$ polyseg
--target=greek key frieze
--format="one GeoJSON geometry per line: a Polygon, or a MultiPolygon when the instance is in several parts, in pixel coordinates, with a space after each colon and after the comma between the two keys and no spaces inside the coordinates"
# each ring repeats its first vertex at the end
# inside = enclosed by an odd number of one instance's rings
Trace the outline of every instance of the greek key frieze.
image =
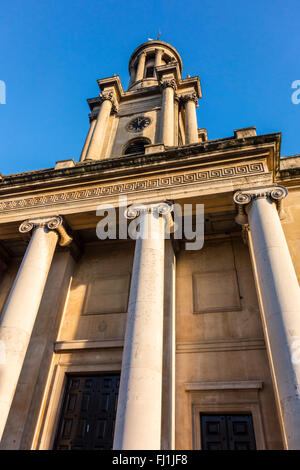
{"type": "Polygon", "coordinates": [[[134,181],[103,185],[98,187],[73,191],[65,191],[53,194],[25,198],[12,200],[4,200],[0,201],[0,211],[7,211],[60,204],[67,202],[73,202],[104,197],[118,194],[149,190],[153,190],[161,188],[173,187],[211,181],[215,181],[222,179],[236,177],[243,175],[259,174],[264,173],[264,167],[262,162],[250,163],[237,166],[216,168],[166,176],[162,176],[151,179],[139,179],[134,181]]]}

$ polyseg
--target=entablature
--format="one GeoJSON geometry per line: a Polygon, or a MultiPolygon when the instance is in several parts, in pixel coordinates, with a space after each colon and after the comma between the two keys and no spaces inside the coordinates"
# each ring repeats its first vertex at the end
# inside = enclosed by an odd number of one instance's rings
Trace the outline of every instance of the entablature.
{"type": "Polygon", "coordinates": [[[180,168],[188,169],[190,165],[215,165],[224,162],[230,162],[260,158],[265,159],[267,169],[275,175],[274,171],[279,165],[278,141],[280,143],[280,133],[238,139],[231,138],[208,141],[190,145],[170,148],[150,154],[117,157],[96,161],[80,162],[71,167],[57,169],[51,168],[3,176],[0,182],[0,200],[12,194],[17,195],[35,191],[47,191],[53,187],[61,189],[107,179],[107,177],[121,178],[126,175],[138,176],[142,173],[163,172],[173,169],[180,168]]]}

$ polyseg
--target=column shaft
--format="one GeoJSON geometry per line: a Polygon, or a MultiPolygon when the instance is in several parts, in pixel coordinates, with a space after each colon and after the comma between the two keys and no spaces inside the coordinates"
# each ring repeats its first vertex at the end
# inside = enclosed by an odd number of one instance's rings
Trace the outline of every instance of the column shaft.
{"type": "Polygon", "coordinates": [[[164,276],[164,219],[152,213],[146,213],[141,216],[141,234],[143,238],[137,239],[136,243],[128,311],[119,396],[114,442],[114,449],[160,449],[161,443],[161,413],[162,391],[162,364],[163,342],[164,276]],[[146,239],[147,227],[151,227],[146,239]]]}
{"type": "Polygon", "coordinates": [[[166,86],[163,88],[162,105],[162,141],[165,146],[174,146],[174,90],[172,86],[166,86]]]}
{"type": "Polygon", "coordinates": [[[112,108],[112,101],[109,99],[104,99],[101,105],[96,123],[94,129],[93,135],[92,135],[89,147],[87,152],[86,159],[99,160],[101,159],[102,155],[101,153],[103,149],[104,140],[106,135],[108,124],[109,119],[112,108]]]}
{"type": "Polygon", "coordinates": [[[136,80],[136,82],[143,79],[144,75],[145,64],[146,58],[146,54],[144,53],[142,53],[139,57],[138,65],[137,70],[135,82],[136,80]]]}
{"type": "Polygon", "coordinates": [[[95,127],[96,121],[96,119],[93,119],[90,124],[90,126],[85,142],[81,153],[80,160],[80,161],[84,161],[86,157],[87,152],[91,139],[95,127]]]}
{"type": "Polygon", "coordinates": [[[3,432],[24,360],[36,317],[40,304],[48,274],[58,238],[58,233],[43,226],[35,228],[9,296],[6,303],[1,316],[0,331],[0,338],[3,354],[2,360],[0,366],[0,438],[3,432]]]}
{"type": "Polygon", "coordinates": [[[156,49],[155,54],[155,61],[154,65],[155,67],[160,66],[162,61],[161,60],[163,51],[160,49],[156,49]]]}
{"type": "Polygon", "coordinates": [[[300,339],[300,291],[294,268],[279,217],[275,205],[269,198],[256,198],[252,203],[248,216],[251,235],[250,248],[256,271],[260,301],[262,309],[262,318],[265,332],[269,358],[271,362],[271,369],[275,383],[275,391],[281,417],[281,421],[286,447],[290,449],[300,449],[300,359],[299,355],[300,339]]]}
{"type": "Polygon", "coordinates": [[[185,103],[185,129],[186,145],[190,144],[195,143],[199,141],[198,136],[198,129],[196,111],[196,106],[194,101],[190,99],[188,99],[185,103]]]}
{"type": "Polygon", "coordinates": [[[128,89],[132,86],[135,81],[135,68],[132,66],[131,65],[130,72],[130,80],[129,82],[128,89]]]}

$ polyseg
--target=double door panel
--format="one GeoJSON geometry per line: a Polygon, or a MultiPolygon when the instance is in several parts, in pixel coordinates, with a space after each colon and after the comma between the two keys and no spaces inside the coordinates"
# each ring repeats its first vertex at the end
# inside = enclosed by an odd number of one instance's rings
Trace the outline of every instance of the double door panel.
{"type": "Polygon", "coordinates": [[[64,450],[97,450],[112,449],[120,375],[113,375],[68,376],[67,382],[57,434],[54,447],[55,449],[64,450]]]}
{"type": "Polygon", "coordinates": [[[256,448],[253,425],[251,414],[245,414],[241,415],[235,414],[230,415],[228,414],[221,415],[207,414],[200,414],[201,426],[201,439],[202,443],[201,448],[204,450],[255,450],[256,448]]]}

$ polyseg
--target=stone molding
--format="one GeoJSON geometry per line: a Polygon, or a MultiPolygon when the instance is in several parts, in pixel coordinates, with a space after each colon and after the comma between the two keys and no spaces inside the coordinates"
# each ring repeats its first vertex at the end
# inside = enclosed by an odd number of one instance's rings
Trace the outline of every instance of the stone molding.
{"type": "Polygon", "coordinates": [[[169,87],[173,88],[174,92],[177,88],[177,87],[175,79],[164,79],[160,81],[160,86],[162,90],[163,90],[169,87]]]}
{"type": "Polygon", "coordinates": [[[276,203],[277,209],[280,217],[283,218],[285,214],[282,208],[282,200],[288,195],[288,191],[285,187],[277,185],[279,186],[272,186],[261,188],[257,188],[246,190],[236,192],[233,197],[234,201],[237,205],[238,209],[238,214],[235,219],[238,224],[243,225],[247,224],[248,222],[247,212],[249,208],[249,206],[254,200],[262,198],[271,200],[271,201],[276,203]]]}
{"type": "Polygon", "coordinates": [[[4,200],[0,201],[0,210],[5,212],[15,210],[39,207],[51,206],[68,202],[80,203],[84,200],[97,199],[114,195],[125,194],[142,191],[148,191],[166,188],[171,188],[186,185],[198,184],[221,180],[236,177],[243,177],[248,175],[263,174],[265,171],[263,162],[256,162],[227,167],[220,167],[191,172],[179,173],[168,176],[162,176],[150,179],[142,179],[126,182],[100,185],[95,187],[78,190],[64,191],[59,191],[54,193],[17,199],[4,200]]]}
{"type": "Polygon", "coordinates": [[[85,351],[107,349],[118,349],[123,348],[124,344],[124,339],[107,339],[105,340],[78,340],[62,341],[58,341],[54,343],[54,352],[59,354],[63,353],[67,353],[77,351],[85,351]]]}
{"type": "Polygon", "coordinates": [[[19,231],[22,233],[26,233],[30,232],[36,228],[41,227],[45,227],[49,230],[54,230],[58,232],[59,236],[59,246],[68,246],[72,242],[72,238],[68,235],[63,225],[63,218],[60,216],[51,216],[49,217],[37,218],[24,220],[19,227],[19,231]]]}
{"type": "Polygon", "coordinates": [[[226,381],[204,382],[190,382],[184,384],[185,391],[189,392],[198,391],[221,390],[245,390],[254,389],[258,390],[263,388],[263,382],[260,380],[239,380],[237,381],[226,381]]]}
{"type": "MultiPolygon", "coordinates": [[[[57,178],[77,177],[88,176],[96,174],[98,179],[105,170],[118,170],[132,168],[138,165],[148,166],[159,163],[166,162],[174,164],[174,161],[180,160],[184,157],[193,159],[194,157],[201,158],[201,162],[212,161],[212,157],[220,160],[220,151],[222,154],[222,161],[226,162],[228,156],[222,152],[228,151],[235,153],[234,158],[243,156],[246,150],[255,146],[259,146],[260,150],[259,159],[266,158],[266,146],[281,142],[279,133],[252,137],[242,140],[231,138],[212,141],[199,142],[195,144],[166,149],[162,152],[159,152],[152,155],[137,155],[113,157],[102,160],[88,160],[76,164],[72,169],[68,168],[57,170],[53,168],[43,169],[18,173],[4,176],[0,180],[0,190],[3,199],[3,190],[23,183],[27,184],[32,182],[40,184],[50,179],[57,178]]],[[[256,160],[258,156],[256,152],[253,156],[256,160]]]]}
{"type": "Polygon", "coordinates": [[[176,347],[176,353],[179,354],[197,353],[212,352],[226,352],[235,351],[254,350],[258,350],[265,349],[265,342],[263,338],[236,338],[234,339],[218,340],[196,341],[198,340],[190,341],[178,341],[176,347]]]}

